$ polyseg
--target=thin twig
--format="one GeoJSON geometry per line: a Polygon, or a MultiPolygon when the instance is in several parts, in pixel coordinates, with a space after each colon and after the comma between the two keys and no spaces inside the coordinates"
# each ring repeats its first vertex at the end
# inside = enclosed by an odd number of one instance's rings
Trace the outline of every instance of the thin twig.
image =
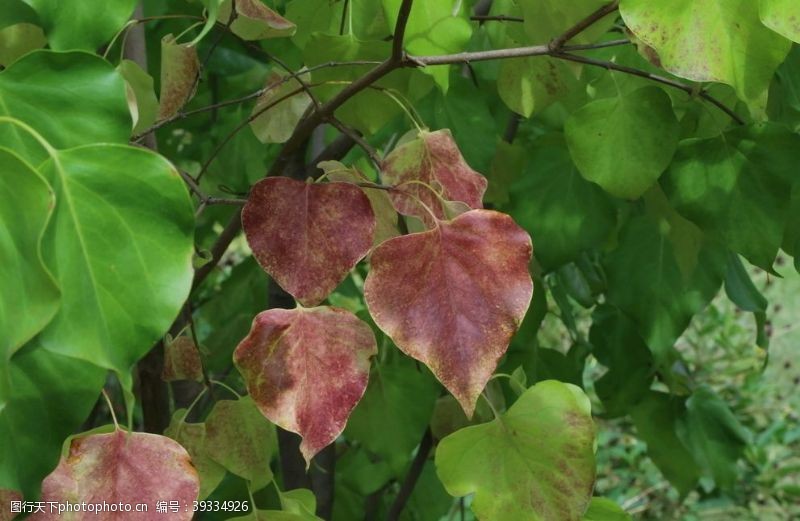
{"type": "Polygon", "coordinates": [[[619,0],[615,0],[598,9],[594,12],[574,25],[559,36],[552,40],[549,45],[551,50],[561,50],[566,43],[584,31],[609,14],[617,10],[619,5],[619,0]]]}
{"type": "Polygon", "coordinates": [[[373,163],[379,167],[380,163],[380,158],[377,152],[363,137],[360,132],[348,126],[334,116],[329,116],[327,121],[341,132],[351,138],[359,147],[363,149],[373,163]]]}
{"type": "Polygon", "coordinates": [[[474,15],[469,18],[473,21],[484,22],[490,21],[507,22],[524,22],[523,18],[519,17],[504,15],[474,15]]]}
{"type": "Polygon", "coordinates": [[[427,428],[421,440],[415,457],[404,479],[400,489],[386,516],[386,521],[395,521],[399,518],[402,511],[410,497],[423,470],[433,445],[433,437],[429,428],[427,428]]]}

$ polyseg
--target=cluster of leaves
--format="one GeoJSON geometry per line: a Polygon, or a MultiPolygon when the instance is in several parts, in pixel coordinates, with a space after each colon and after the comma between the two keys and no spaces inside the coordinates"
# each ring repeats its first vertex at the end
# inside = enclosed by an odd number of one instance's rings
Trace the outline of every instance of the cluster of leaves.
{"type": "Polygon", "coordinates": [[[0,506],[21,496],[55,501],[180,502],[187,520],[195,498],[244,499],[250,519],[440,519],[468,506],[479,520],[617,520],[628,516],[610,500],[594,498],[596,429],[591,416],[630,419],[651,460],[682,496],[701,486],[712,495],[736,487],[740,459],[753,439],[723,398],[694,375],[676,341],[722,288],[738,308],[754,315],[756,345],[768,348],[767,301],[750,279],[744,260],[770,273],[780,249],[800,259],[800,181],[793,171],[800,142],[800,4],[783,0],[577,1],[244,0],[146,1],[134,19],[135,0],[112,2],[100,17],[94,4],[77,0],[6,0],[0,23],[0,186],[3,193],[0,280],[0,506]],[[98,400],[110,370],[118,382],[130,432],[115,424],[77,434],[98,424],[98,400]],[[557,350],[538,334],[550,297],[569,336],[569,349],[557,350]],[[584,369],[592,360],[608,369],[585,384],[584,369]],[[152,377],[152,357],[163,380],[174,383],[171,398],[152,377]],[[219,400],[220,387],[236,394],[236,400],[219,400]],[[599,398],[593,412],[585,386],[599,398]]]}

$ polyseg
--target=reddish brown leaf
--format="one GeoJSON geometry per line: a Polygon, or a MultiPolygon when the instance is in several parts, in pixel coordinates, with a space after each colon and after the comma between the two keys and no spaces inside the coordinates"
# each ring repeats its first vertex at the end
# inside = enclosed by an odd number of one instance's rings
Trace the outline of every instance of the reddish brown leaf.
{"type": "Polygon", "coordinates": [[[170,342],[166,342],[164,348],[164,365],[162,373],[162,379],[167,382],[182,380],[191,380],[202,382],[203,378],[202,364],[199,351],[191,338],[182,335],[174,339],[170,342]]]}
{"type": "Polygon", "coordinates": [[[178,44],[172,34],[163,37],[161,44],[161,85],[160,90],[158,120],[167,119],[175,115],[193,95],[200,66],[196,47],[190,44],[178,44]]]}
{"type": "Polygon", "coordinates": [[[58,466],[44,481],[42,487],[42,502],[72,503],[145,504],[151,509],[148,513],[126,512],[103,512],[99,515],[85,512],[73,512],[60,515],[47,509],[44,514],[33,515],[31,519],[83,520],[93,518],[105,520],[149,520],[153,519],[188,520],[192,518],[192,502],[197,499],[199,491],[199,478],[187,452],[180,444],[166,437],[147,433],[130,433],[120,430],[107,434],[95,434],[73,438],[68,454],[62,458],[58,466]],[[155,513],[155,503],[164,500],[176,500],[181,504],[180,512],[167,515],[155,513]]]}
{"type": "Polygon", "coordinates": [[[439,193],[445,201],[460,201],[475,209],[482,208],[482,198],[487,186],[486,178],[468,166],[448,129],[432,132],[422,131],[414,138],[400,145],[386,157],[381,168],[383,179],[387,184],[401,187],[405,194],[397,192],[392,193],[393,204],[400,213],[428,219],[428,214],[415,197],[431,209],[437,218],[445,218],[446,214],[442,201],[431,189],[439,193]]]}
{"type": "Polygon", "coordinates": [[[16,517],[21,510],[20,508],[17,512],[12,512],[12,502],[21,502],[23,498],[22,494],[16,490],[0,489],[0,521],[10,521],[16,517]]]}
{"type": "Polygon", "coordinates": [[[532,253],[531,237],[507,215],[487,210],[471,210],[450,221],[441,221],[431,230],[395,238],[384,243],[373,251],[371,269],[365,284],[365,296],[368,308],[377,325],[390,336],[402,351],[427,365],[459,402],[468,416],[472,415],[477,399],[507,348],[529,305],[533,288],[528,268],[532,253]]]}
{"type": "MultiPolygon", "coordinates": [[[[236,16],[230,28],[233,33],[245,40],[257,40],[280,37],[287,37],[293,35],[296,30],[295,24],[286,19],[268,7],[260,0],[236,0],[235,4],[236,16]]],[[[230,18],[232,0],[228,0],[221,5],[219,13],[219,20],[227,22],[230,18]]]]}
{"type": "Polygon", "coordinates": [[[278,284],[305,306],[314,306],[326,298],[346,276],[356,263],[366,255],[371,246],[376,223],[369,200],[357,186],[344,183],[308,183],[281,177],[272,177],[261,181],[253,187],[242,215],[242,222],[246,237],[256,259],[278,284]]]}
{"type": "Polygon", "coordinates": [[[351,412],[363,395],[368,382],[369,358],[377,352],[375,339],[370,327],[347,310],[329,307],[274,309],[263,312],[256,316],[249,334],[239,345],[234,354],[234,361],[245,380],[250,394],[263,414],[278,426],[301,435],[303,439],[300,448],[307,462],[318,452],[333,441],[343,430],[351,412]]]}

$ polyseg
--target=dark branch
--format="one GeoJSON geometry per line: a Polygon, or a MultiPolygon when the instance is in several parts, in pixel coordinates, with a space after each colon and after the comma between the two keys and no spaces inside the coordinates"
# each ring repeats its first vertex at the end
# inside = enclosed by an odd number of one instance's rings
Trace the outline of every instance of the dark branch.
{"type": "Polygon", "coordinates": [[[474,15],[469,18],[473,21],[484,22],[488,21],[511,22],[524,22],[524,18],[505,15],[474,15]]]}
{"type": "Polygon", "coordinates": [[[619,5],[619,0],[615,0],[610,3],[600,8],[588,16],[577,23],[559,36],[552,40],[549,45],[551,50],[560,50],[570,40],[590,27],[609,14],[617,10],[619,5]]]}
{"type": "Polygon", "coordinates": [[[429,427],[425,432],[420,442],[417,453],[404,479],[398,494],[390,508],[386,518],[387,521],[394,521],[398,520],[402,511],[409,499],[423,470],[433,445],[433,437],[429,427]]]}
{"type": "Polygon", "coordinates": [[[398,62],[402,59],[403,53],[404,38],[405,32],[412,6],[413,0],[403,0],[398,13],[398,16],[393,35],[393,42],[391,59],[396,62],[398,62]]]}

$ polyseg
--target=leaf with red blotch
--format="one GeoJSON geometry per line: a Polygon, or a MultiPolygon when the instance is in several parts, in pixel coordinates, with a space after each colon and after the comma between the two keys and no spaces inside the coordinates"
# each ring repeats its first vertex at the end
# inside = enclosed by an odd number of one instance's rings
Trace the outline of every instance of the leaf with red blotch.
{"type": "Polygon", "coordinates": [[[174,339],[170,342],[166,342],[164,346],[164,366],[162,372],[162,380],[169,382],[181,380],[191,380],[201,382],[203,381],[203,376],[202,363],[198,349],[193,340],[187,336],[183,335],[174,339]]]}
{"type": "Polygon", "coordinates": [[[245,380],[249,393],[263,414],[280,427],[299,434],[303,438],[300,449],[307,462],[320,450],[334,441],[343,430],[351,412],[363,395],[368,381],[370,357],[377,353],[376,342],[372,331],[368,325],[346,310],[332,307],[272,309],[258,314],[248,335],[238,346],[234,354],[234,362],[245,380]]]}
{"type": "MultiPolygon", "coordinates": [[[[268,7],[260,0],[236,0],[235,5],[236,16],[229,27],[235,35],[244,40],[259,40],[271,38],[292,36],[296,31],[296,25],[268,7]]],[[[226,22],[230,19],[232,0],[226,0],[220,7],[218,19],[226,22]]]]}
{"type": "Polygon", "coordinates": [[[383,182],[401,188],[403,192],[395,192],[391,194],[394,206],[401,214],[414,216],[429,220],[428,212],[421,206],[419,200],[423,203],[440,219],[447,216],[442,200],[463,202],[471,208],[478,209],[483,207],[482,199],[487,187],[487,179],[474,170],[466,163],[449,130],[445,129],[433,132],[420,131],[416,137],[403,143],[388,155],[381,166],[383,182]]]}
{"type": "Polygon", "coordinates": [[[168,119],[176,114],[192,97],[196,88],[200,65],[196,47],[190,44],[178,44],[170,33],[161,40],[161,72],[158,120],[168,119]]]}
{"type": "Polygon", "coordinates": [[[304,306],[315,306],[327,297],[346,276],[349,271],[370,251],[376,224],[376,220],[368,198],[357,186],[345,183],[309,183],[282,177],[270,177],[254,185],[241,215],[245,235],[255,257],[263,268],[285,290],[292,295],[304,306]]]}
{"type": "Polygon", "coordinates": [[[16,517],[18,513],[12,512],[12,502],[20,502],[23,500],[23,496],[19,491],[6,489],[0,489],[0,521],[10,521],[16,517]]]}
{"type": "Polygon", "coordinates": [[[488,210],[471,210],[450,221],[439,221],[433,229],[392,239],[382,244],[373,252],[371,269],[366,280],[364,293],[368,309],[377,324],[403,352],[427,365],[448,390],[455,396],[468,416],[472,415],[477,399],[496,367],[526,312],[532,295],[533,285],[528,269],[532,254],[531,238],[508,215],[488,210]]]}
{"type": "MultiPolygon", "coordinates": [[[[119,429],[111,433],[103,434],[94,434],[73,438],[67,454],[63,455],[59,465],[42,483],[42,501],[64,503],[88,503],[131,504],[146,503],[152,508],[156,502],[167,499],[176,500],[182,505],[190,504],[199,497],[199,478],[188,453],[179,443],[167,437],[148,433],[129,433],[119,429]]],[[[153,519],[153,513],[109,512],[97,519],[116,520],[142,520],[153,519]]],[[[38,521],[42,519],[75,520],[86,519],[86,512],[75,512],[60,516],[48,510],[44,513],[30,518],[38,521]]],[[[170,520],[190,520],[193,514],[190,510],[169,515],[170,520]]]]}

